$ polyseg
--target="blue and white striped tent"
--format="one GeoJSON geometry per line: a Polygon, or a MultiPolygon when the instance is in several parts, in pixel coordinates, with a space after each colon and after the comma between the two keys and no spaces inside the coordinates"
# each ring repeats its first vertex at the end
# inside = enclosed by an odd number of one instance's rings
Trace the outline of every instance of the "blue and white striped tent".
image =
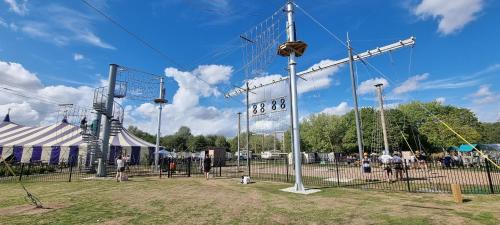
{"type": "MultiPolygon", "coordinates": [[[[83,140],[80,127],[67,123],[66,119],[59,123],[47,126],[33,127],[25,126],[14,123],[10,121],[10,117],[8,113],[0,124],[0,155],[3,159],[13,155],[14,162],[25,162],[40,161],[45,163],[56,164],[62,162],[88,164],[89,152],[86,144],[83,140]]],[[[131,164],[136,164],[149,161],[155,146],[129,133],[126,129],[122,129],[116,136],[109,137],[110,149],[108,156],[109,162],[114,162],[115,157],[119,154],[130,155],[131,160],[131,164]]]]}

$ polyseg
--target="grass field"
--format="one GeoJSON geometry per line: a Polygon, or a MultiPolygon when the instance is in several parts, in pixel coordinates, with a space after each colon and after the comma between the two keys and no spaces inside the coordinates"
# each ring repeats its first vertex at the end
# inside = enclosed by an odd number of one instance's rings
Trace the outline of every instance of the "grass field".
{"type": "Polygon", "coordinates": [[[200,178],[178,178],[170,179],[144,178],[136,178],[131,181],[118,183],[111,180],[95,181],[27,183],[28,189],[40,198],[44,205],[53,209],[34,209],[25,202],[23,190],[16,183],[0,184],[0,224],[500,224],[500,195],[466,195],[467,202],[460,204],[453,204],[451,194],[422,194],[381,192],[370,190],[358,190],[338,188],[327,188],[318,193],[306,196],[278,191],[290,185],[281,183],[261,182],[243,186],[233,179],[218,179],[206,181],[200,178]]]}

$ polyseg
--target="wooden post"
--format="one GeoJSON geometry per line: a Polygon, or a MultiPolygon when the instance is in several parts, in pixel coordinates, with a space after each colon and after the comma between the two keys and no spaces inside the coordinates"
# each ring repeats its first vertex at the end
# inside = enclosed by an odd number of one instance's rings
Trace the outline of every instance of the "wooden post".
{"type": "Polygon", "coordinates": [[[451,188],[454,200],[457,203],[462,203],[463,201],[463,199],[460,185],[458,184],[451,184],[451,188]]]}

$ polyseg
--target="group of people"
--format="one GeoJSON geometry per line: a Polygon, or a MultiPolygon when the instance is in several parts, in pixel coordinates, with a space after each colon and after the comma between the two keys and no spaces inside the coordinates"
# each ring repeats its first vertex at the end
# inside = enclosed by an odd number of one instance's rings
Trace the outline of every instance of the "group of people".
{"type": "MultiPolygon", "coordinates": [[[[379,159],[383,164],[385,177],[387,182],[392,182],[393,172],[394,169],[396,180],[403,180],[403,168],[404,170],[403,160],[399,152],[394,152],[393,156],[387,155],[382,155],[379,159]]],[[[368,153],[364,153],[364,156],[362,162],[363,173],[366,181],[372,180],[372,161],[369,157],[368,153]]]]}

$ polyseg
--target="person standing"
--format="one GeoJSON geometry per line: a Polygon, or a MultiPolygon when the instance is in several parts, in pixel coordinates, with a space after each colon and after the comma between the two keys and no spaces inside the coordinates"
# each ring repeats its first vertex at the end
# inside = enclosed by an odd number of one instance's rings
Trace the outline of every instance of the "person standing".
{"type": "Polygon", "coordinates": [[[116,179],[117,182],[121,182],[122,180],[123,173],[125,169],[124,164],[124,160],[123,160],[121,155],[119,155],[116,161],[117,168],[116,179]]]}
{"type": "Polygon", "coordinates": [[[399,152],[395,152],[392,161],[394,166],[395,172],[396,180],[403,180],[403,172],[402,174],[403,168],[403,161],[401,157],[400,156],[399,152]]]}
{"type": "Polygon", "coordinates": [[[208,153],[205,156],[203,163],[204,165],[204,170],[205,176],[207,180],[209,179],[209,175],[211,168],[211,164],[212,162],[210,157],[208,153]]]}
{"type": "Polygon", "coordinates": [[[365,181],[369,181],[371,178],[371,162],[369,156],[368,158],[368,153],[365,152],[364,155],[362,162],[363,172],[364,178],[365,176],[365,181]]]}

